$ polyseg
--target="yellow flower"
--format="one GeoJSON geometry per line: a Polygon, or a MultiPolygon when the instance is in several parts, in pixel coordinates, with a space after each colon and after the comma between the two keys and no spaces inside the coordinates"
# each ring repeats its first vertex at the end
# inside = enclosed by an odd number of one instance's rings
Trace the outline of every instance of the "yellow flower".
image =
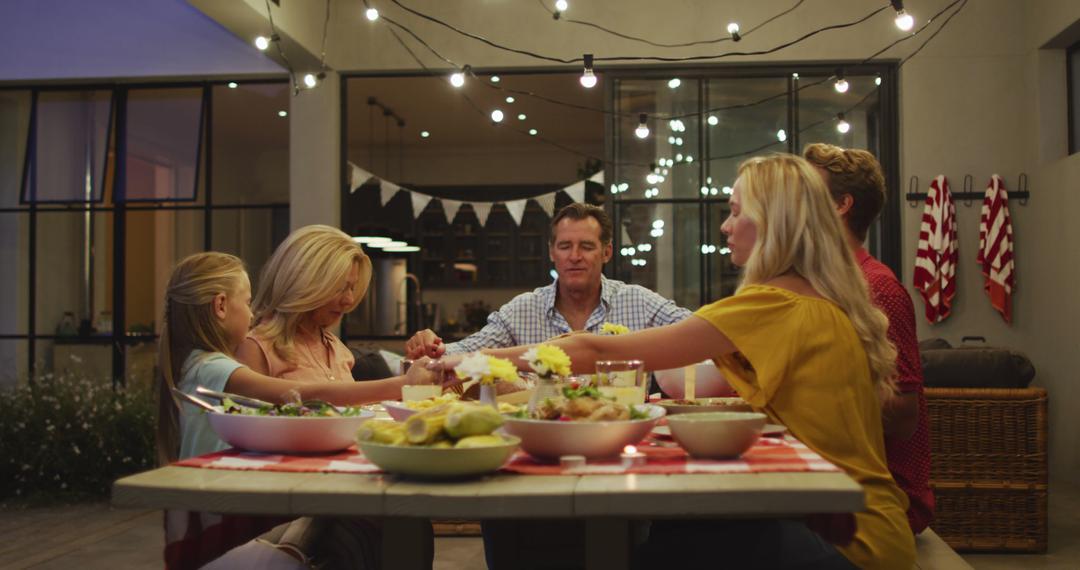
{"type": "Polygon", "coordinates": [[[623,325],[605,322],[601,325],[600,334],[615,335],[619,335],[629,333],[630,329],[623,325]]]}
{"type": "Polygon", "coordinates": [[[567,376],[571,375],[571,361],[568,355],[556,345],[540,344],[522,354],[522,359],[529,363],[533,370],[539,375],[543,377],[554,375],[567,376]]]}
{"type": "Polygon", "coordinates": [[[517,367],[509,360],[492,356],[489,356],[488,360],[490,375],[484,377],[480,382],[493,385],[496,381],[507,382],[513,382],[517,381],[517,367]]]}

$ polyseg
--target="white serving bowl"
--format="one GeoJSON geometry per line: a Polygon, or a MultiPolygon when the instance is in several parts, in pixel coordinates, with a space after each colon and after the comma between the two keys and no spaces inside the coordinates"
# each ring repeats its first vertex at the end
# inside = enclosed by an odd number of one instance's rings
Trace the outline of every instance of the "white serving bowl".
{"type": "Polygon", "coordinates": [[[387,400],[382,402],[381,403],[384,408],[393,420],[400,422],[404,421],[410,416],[417,412],[417,410],[410,408],[403,402],[387,400]]]}
{"type": "Polygon", "coordinates": [[[581,455],[591,459],[613,457],[618,455],[626,445],[636,444],[646,437],[658,421],[666,413],[662,407],[650,404],[642,404],[634,407],[649,414],[649,418],[636,420],[591,422],[524,419],[505,416],[504,428],[506,432],[521,438],[521,448],[530,455],[543,460],[555,460],[564,455],[581,455]]]}
{"type": "MultiPolygon", "coordinates": [[[[712,361],[705,361],[695,365],[696,372],[695,381],[695,398],[711,397],[732,396],[735,392],[712,361]]],[[[684,367],[675,369],[657,370],[653,372],[663,392],[673,399],[681,399],[685,397],[684,367]]]]}
{"type": "Polygon", "coordinates": [[[327,453],[345,449],[354,443],[355,435],[361,424],[375,416],[373,412],[365,411],[357,416],[308,417],[246,415],[208,412],[209,423],[221,439],[232,446],[246,450],[269,453],[327,453]]]}
{"type": "Polygon", "coordinates": [[[484,474],[496,471],[509,459],[520,443],[521,439],[511,436],[502,436],[506,441],[505,445],[485,447],[465,448],[443,448],[400,446],[389,445],[367,441],[357,441],[358,447],[370,461],[386,472],[406,476],[434,479],[472,476],[484,474]]]}
{"type": "Polygon", "coordinates": [[[694,404],[682,403],[678,400],[659,400],[656,404],[664,407],[668,415],[690,413],[701,413],[722,411],[739,412],[750,412],[754,410],[744,399],[737,397],[711,397],[709,398],[696,398],[694,404]]]}
{"type": "Polygon", "coordinates": [[[760,436],[767,419],[765,414],[753,412],[711,412],[673,415],[668,418],[668,425],[675,440],[691,455],[696,457],[718,459],[737,457],[749,449],[760,436]]]}

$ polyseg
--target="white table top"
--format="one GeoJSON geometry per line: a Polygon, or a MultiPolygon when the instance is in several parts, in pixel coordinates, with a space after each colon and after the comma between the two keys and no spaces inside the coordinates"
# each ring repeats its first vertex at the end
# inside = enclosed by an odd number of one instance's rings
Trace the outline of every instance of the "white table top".
{"type": "Polygon", "coordinates": [[[331,473],[299,473],[227,470],[169,466],[123,478],[114,483],[112,501],[115,506],[161,509],[179,509],[240,514],[309,515],[349,515],[418,518],[568,518],[623,517],[634,518],[775,516],[860,511],[864,506],[863,491],[856,482],[842,472],[638,475],[561,475],[541,476],[500,473],[470,480],[443,482],[410,480],[387,475],[331,473]]]}

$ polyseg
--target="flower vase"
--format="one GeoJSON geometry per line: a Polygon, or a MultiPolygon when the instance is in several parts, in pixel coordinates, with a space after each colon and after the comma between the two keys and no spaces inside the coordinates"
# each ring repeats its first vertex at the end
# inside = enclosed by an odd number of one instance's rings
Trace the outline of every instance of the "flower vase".
{"type": "Polygon", "coordinates": [[[489,405],[498,409],[497,399],[496,398],[496,388],[494,384],[481,384],[479,388],[479,400],[481,403],[489,405]]]}

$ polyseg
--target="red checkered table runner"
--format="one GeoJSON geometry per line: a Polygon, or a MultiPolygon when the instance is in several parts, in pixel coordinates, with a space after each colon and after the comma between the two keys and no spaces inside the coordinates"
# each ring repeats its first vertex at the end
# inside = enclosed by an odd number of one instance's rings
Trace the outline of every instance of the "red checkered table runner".
{"type": "MultiPolygon", "coordinates": [[[[689,457],[683,449],[666,440],[650,439],[639,443],[637,449],[647,457],[644,465],[626,466],[620,459],[589,461],[585,466],[566,469],[558,464],[542,463],[519,450],[501,471],[530,475],[637,474],[734,473],[791,472],[837,472],[838,468],[794,438],[778,438],[762,437],[740,458],[729,460],[706,460],[689,457]]],[[[369,461],[354,446],[337,454],[301,456],[254,453],[232,449],[183,460],[174,465],[202,468],[291,472],[360,473],[382,473],[380,469],[369,461]]]]}

